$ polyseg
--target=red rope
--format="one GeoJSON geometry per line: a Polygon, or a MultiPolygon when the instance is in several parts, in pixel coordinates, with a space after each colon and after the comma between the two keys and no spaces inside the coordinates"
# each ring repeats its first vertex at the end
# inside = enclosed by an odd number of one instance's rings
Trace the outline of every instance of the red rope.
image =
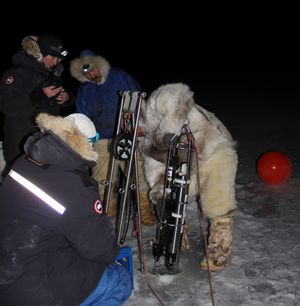
{"type": "Polygon", "coordinates": [[[160,305],[163,306],[164,306],[164,304],[158,295],[154,290],[151,285],[147,277],[147,271],[144,258],[143,245],[143,241],[140,239],[138,238],[140,237],[139,232],[140,230],[138,225],[139,223],[135,221],[135,227],[134,234],[137,235],[138,249],[139,247],[140,254],[141,268],[148,287],[157,299],[160,305]]]}
{"type": "Polygon", "coordinates": [[[204,222],[205,218],[201,203],[200,194],[200,184],[199,167],[198,154],[198,150],[196,146],[195,138],[191,133],[190,135],[191,139],[190,139],[193,145],[195,151],[196,169],[197,169],[196,173],[197,181],[197,185],[198,191],[196,197],[196,201],[198,205],[200,212],[201,217],[200,220],[200,225],[202,234],[204,238],[205,248],[205,256],[207,263],[207,267],[208,279],[210,290],[212,304],[213,306],[215,305],[214,300],[214,296],[212,284],[212,280],[208,257],[208,249],[207,242],[208,234],[207,236],[206,231],[203,227],[204,222]]]}
{"type": "MultiPolygon", "coordinates": [[[[196,196],[196,200],[199,208],[201,217],[200,222],[201,231],[204,238],[205,248],[205,256],[207,263],[208,280],[209,284],[211,297],[212,305],[215,306],[214,300],[214,296],[212,284],[212,280],[208,257],[207,235],[205,230],[203,227],[205,216],[201,205],[200,194],[200,186],[199,167],[198,154],[198,150],[195,144],[196,144],[195,139],[192,133],[188,133],[187,136],[191,142],[195,151],[196,169],[197,185],[198,191],[196,196]]],[[[141,235],[137,235],[138,244],[140,252],[141,260],[142,271],[148,287],[157,299],[160,305],[164,306],[164,304],[158,295],[152,287],[148,279],[147,275],[147,271],[144,258],[143,247],[143,241],[140,241],[139,236],[141,235]]],[[[135,234],[138,234],[139,228],[137,225],[137,222],[135,222],[135,234]]]]}

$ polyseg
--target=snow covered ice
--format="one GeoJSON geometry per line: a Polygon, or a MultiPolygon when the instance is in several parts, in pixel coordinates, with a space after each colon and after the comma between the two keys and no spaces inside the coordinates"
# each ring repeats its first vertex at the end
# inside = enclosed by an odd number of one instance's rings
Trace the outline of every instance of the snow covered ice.
{"type": "MultiPolygon", "coordinates": [[[[278,108],[274,106],[276,101],[260,99],[254,102],[242,96],[239,107],[235,104],[229,107],[226,100],[215,102],[204,96],[205,107],[221,119],[229,129],[236,140],[239,162],[236,184],[236,194],[238,205],[234,226],[234,239],[230,265],[222,271],[210,273],[214,304],[220,306],[293,306],[300,305],[300,187],[300,122],[291,97],[288,102],[282,97],[277,98],[278,108]],[[273,187],[267,185],[260,180],[256,173],[256,161],[259,155],[268,150],[278,150],[284,152],[291,160],[293,167],[293,175],[286,183],[273,187]]],[[[133,247],[134,261],[134,276],[135,290],[125,305],[129,306],[140,305],[200,306],[213,305],[209,282],[208,272],[200,270],[200,262],[203,255],[203,243],[200,226],[200,217],[196,203],[189,203],[187,217],[189,226],[191,249],[180,253],[180,273],[173,275],[155,275],[151,273],[154,266],[154,261],[149,241],[155,237],[156,226],[143,227],[145,274],[139,271],[137,243],[134,237],[129,233],[125,242],[133,247]],[[148,283],[154,292],[149,289],[148,283]]]]}

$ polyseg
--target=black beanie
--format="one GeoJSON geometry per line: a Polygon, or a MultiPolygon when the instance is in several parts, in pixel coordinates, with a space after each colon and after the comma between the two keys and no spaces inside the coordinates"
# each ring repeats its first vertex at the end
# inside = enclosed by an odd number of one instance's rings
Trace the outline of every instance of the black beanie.
{"type": "Polygon", "coordinates": [[[67,50],[63,50],[62,42],[58,37],[51,35],[43,35],[38,38],[37,42],[43,57],[50,55],[57,57],[61,59],[65,58],[67,54],[67,50]]]}

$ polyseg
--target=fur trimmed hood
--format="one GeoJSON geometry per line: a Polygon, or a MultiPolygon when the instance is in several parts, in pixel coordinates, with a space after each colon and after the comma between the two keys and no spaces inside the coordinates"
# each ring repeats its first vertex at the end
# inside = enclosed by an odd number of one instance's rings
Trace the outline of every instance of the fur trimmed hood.
{"type": "Polygon", "coordinates": [[[46,69],[52,72],[54,77],[60,77],[64,69],[63,64],[59,63],[55,66],[51,68],[47,68],[43,61],[43,56],[40,48],[38,44],[38,41],[39,37],[34,35],[29,35],[25,37],[21,40],[22,51],[17,52],[13,58],[13,62],[17,65],[24,65],[24,62],[26,62],[26,65],[30,65],[32,68],[32,62],[35,67],[39,70],[40,70],[42,66],[42,69],[46,69]],[[40,66],[36,66],[37,61],[40,66]]]}
{"type": "Polygon", "coordinates": [[[41,62],[43,57],[50,55],[54,56],[60,59],[64,59],[68,53],[66,50],[63,50],[62,41],[58,37],[51,35],[41,35],[43,36],[28,35],[22,39],[21,44],[23,50],[28,54],[32,56],[40,62],[41,62]]]}
{"type": "Polygon", "coordinates": [[[159,160],[163,159],[162,152],[168,152],[169,137],[177,133],[184,124],[188,124],[196,140],[202,160],[208,160],[213,152],[220,146],[234,147],[235,144],[230,133],[222,122],[212,113],[195,103],[193,96],[194,94],[190,89],[188,85],[181,83],[174,83],[161,86],[151,93],[147,101],[143,104],[139,124],[143,132],[139,142],[141,150],[145,153],[151,150],[153,156],[155,147],[159,152],[154,157],[159,160]]]}
{"type": "Polygon", "coordinates": [[[21,42],[22,49],[28,54],[39,60],[43,59],[42,58],[42,55],[39,47],[37,43],[38,37],[39,36],[30,35],[25,37],[24,37],[21,42]]]}
{"type": "Polygon", "coordinates": [[[190,89],[188,85],[181,83],[170,83],[172,84],[161,85],[159,88],[152,92],[145,104],[142,105],[142,108],[140,124],[144,131],[151,134],[153,133],[156,135],[168,133],[176,133],[183,124],[189,124],[193,132],[201,130],[206,132],[206,134],[215,134],[214,138],[223,138],[227,140],[232,140],[230,133],[220,120],[212,113],[195,103],[193,96],[195,95],[190,89]],[[212,130],[214,132],[208,132],[212,130]]]}
{"type": "Polygon", "coordinates": [[[39,113],[36,118],[36,122],[41,131],[44,133],[50,130],[57,136],[69,147],[83,158],[83,159],[91,161],[97,161],[98,155],[93,149],[85,136],[76,126],[73,120],[65,118],[59,116],[55,116],[44,113],[39,113]]]}
{"type": "Polygon", "coordinates": [[[84,75],[82,71],[84,65],[90,64],[98,68],[102,74],[102,78],[100,84],[103,84],[106,80],[110,70],[110,65],[108,61],[103,57],[99,55],[87,55],[75,59],[71,61],[70,62],[70,72],[71,76],[78,80],[80,83],[89,82],[90,82],[84,75]]]}
{"type": "Polygon", "coordinates": [[[143,129],[153,132],[156,130],[163,130],[163,132],[176,132],[180,126],[184,124],[189,113],[195,104],[193,97],[194,93],[190,90],[189,86],[182,83],[175,83],[173,84],[168,84],[160,86],[159,88],[152,92],[147,101],[142,107],[142,118],[141,122],[144,123],[143,129]]]}

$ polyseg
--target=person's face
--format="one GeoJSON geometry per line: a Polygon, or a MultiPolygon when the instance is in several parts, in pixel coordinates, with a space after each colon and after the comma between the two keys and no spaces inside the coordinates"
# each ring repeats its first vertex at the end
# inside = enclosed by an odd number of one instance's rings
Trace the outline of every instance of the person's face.
{"type": "Polygon", "coordinates": [[[91,69],[86,73],[85,72],[85,77],[89,80],[96,83],[100,83],[102,78],[102,75],[100,71],[97,67],[95,67],[91,69]]]}
{"type": "Polygon", "coordinates": [[[44,56],[42,60],[43,62],[47,68],[51,68],[57,65],[60,61],[61,60],[57,57],[50,55],[44,56]]]}

